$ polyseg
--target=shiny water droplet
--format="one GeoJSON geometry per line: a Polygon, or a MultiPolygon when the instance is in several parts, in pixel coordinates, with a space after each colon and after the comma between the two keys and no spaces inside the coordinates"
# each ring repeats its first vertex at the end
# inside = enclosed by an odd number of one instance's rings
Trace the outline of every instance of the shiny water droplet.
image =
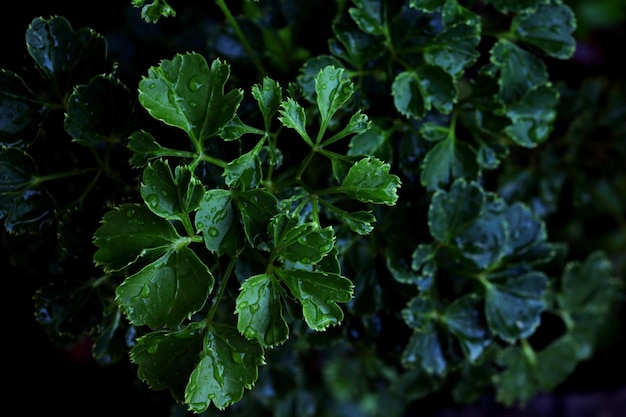
{"type": "Polygon", "coordinates": [[[129,219],[130,218],[134,217],[135,213],[135,210],[133,209],[129,209],[126,211],[126,215],[129,219]]]}
{"type": "Polygon", "coordinates": [[[157,207],[159,204],[160,200],[158,195],[154,194],[151,194],[146,197],[146,201],[149,206],[153,207],[157,207]]]}
{"type": "Polygon", "coordinates": [[[208,230],[208,234],[212,237],[216,237],[219,236],[219,230],[214,227],[210,227],[208,230]]]}

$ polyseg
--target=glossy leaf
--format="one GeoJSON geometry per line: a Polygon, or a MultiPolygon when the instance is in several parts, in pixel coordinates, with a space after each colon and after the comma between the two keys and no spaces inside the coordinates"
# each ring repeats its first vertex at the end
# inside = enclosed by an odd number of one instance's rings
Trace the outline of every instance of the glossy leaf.
{"type": "Polygon", "coordinates": [[[248,152],[244,153],[229,163],[224,169],[224,173],[225,183],[230,187],[238,188],[245,190],[257,187],[262,180],[261,160],[259,154],[265,141],[261,139],[253,149],[248,152]]]}
{"type": "Polygon", "coordinates": [[[306,120],[306,114],[304,108],[294,100],[289,98],[281,103],[280,114],[279,119],[284,126],[294,129],[306,142],[312,146],[313,143],[307,133],[306,128],[307,121],[306,120]]]}
{"type": "Polygon", "coordinates": [[[254,189],[236,194],[236,203],[242,220],[244,232],[249,243],[254,247],[261,247],[268,250],[268,243],[270,231],[270,223],[272,218],[278,214],[278,202],[275,196],[264,190],[258,189],[254,189]]]}
{"type": "Polygon", "coordinates": [[[372,35],[384,35],[386,23],[384,20],[384,14],[379,0],[354,0],[355,7],[348,9],[349,14],[363,32],[372,35]]]}
{"type": "Polygon", "coordinates": [[[275,247],[273,251],[273,256],[282,258],[290,262],[299,263],[306,265],[312,265],[317,263],[330,252],[334,245],[335,236],[332,227],[321,229],[316,223],[306,223],[297,225],[294,219],[284,216],[277,216],[272,222],[275,247]]]}
{"type": "Polygon", "coordinates": [[[288,339],[289,329],[283,315],[282,297],[286,294],[279,281],[270,274],[260,274],[249,278],[242,284],[241,291],[237,298],[235,312],[238,316],[237,330],[249,339],[256,339],[261,346],[270,347],[284,343],[288,339]]]}
{"type": "Polygon", "coordinates": [[[203,56],[197,53],[178,54],[171,60],[163,60],[158,67],[150,67],[148,74],[139,82],[139,101],[154,118],[181,129],[188,133],[193,140],[202,141],[217,134],[219,130],[232,120],[235,115],[243,96],[243,92],[239,90],[230,90],[224,94],[224,87],[230,76],[230,66],[218,59],[214,60],[209,67],[203,56]]]}
{"type": "Polygon", "coordinates": [[[475,362],[481,355],[486,347],[491,344],[491,335],[482,312],[482,305],[481,300],[476,294],[470,294],[458,298],[447,306],[443,318],[443,320],[451,333],[456,336],[462,348],[465,355],[471,362],[475,362]]]}
{"type": "Polygon", "coordinates": [[[507,116],[511,119],[512,124],[506,127],[505,131],[518,145],[530,148],[537,146],[547,140],[552,131],[553,123],[556,118],[556,114],[555,107],[558,101],[558,91],[549,85],[542,84],[531,88],[521,99],[520,101],[509,106],[506,112],[507,116]]]}
{"type": "Polygon", "coordinates": [[[277,269],[276,274],[287,286],[291,294],[298,299],[302,306],[302,311],[306,322],[312,330],[322,331],[330,326],[337,325],[344,319],[344,313],[338,303],[346,303],[352,299],[354,286],[350,280],[338,274],[296,269],[277,269]]]}
{"type": "Polygon", "coordinates": [[[192,250],[187,247],[182,247],[166,252],[163,256],[127,278],[116,290],[116,301],[131,323],[137,326],[146,325],[154,329],[164,327],[177,327],[186,319],[203,307],[214,284],[214,279],[210,271],[192,250]]]}
{"type": "Polygon", "coordinates": [[[199,180],[194,177],[187,166],[177,166],[173,175],[167,160],[155,160],[144,169],[140,192],[149,209],[161,217],[168,219],[180,219],[188,213],[196,210],[204,197],[205,190],[199,180]]]}
{"type": "Polygon", "coordinates": [[[44,75],[49,79],[59,100],[70,93],[74,85],[85,84],[94,76],[105,73],[111,73],[114,67],[113,62],[107,58],[107,45],[105,37],[89,28],[84,27],[74,31],[69,21],[64,16],[55,16],[49,19],[37,18],[32,20],[26,32],[26,44],[28,52],[44,75]]]}
{"type": "Polygon", "coordinates": [[[195,217],[195,223],[196,229],[202,233],[206,248],[213,252],[220,254],[227,254],[234,256],[242,250],[243,246],[243,238],[240,224],[234,204],[232,194],[229,190],[211,189],[206,192],[195,217]]]}
{"type": "Polygon", "coordinates": [[[155,214],[144,205],[126,203],[104,214],[101,226],[94,232],[94,244],[99,248],[94,255],[95,264],[102,266],[106,272],[119,271],[129,266],[141,258],[152,259],[159,257],[167,252],[180,237],[170,222],[155,214]]]}
{"type": "Polygon", "coordinates": [[[133,153],[133,154],[129,161],[133,167],[143,167],[151,160],[168,155],[168,150],[160,145],[149,132],[141,130],[132,133],[129,138],[127,146],[133,153]]]}
{"type": "Polygon", "coordinates": [[[353,198],[363,202],[378,204],[385,204],[391,206],[395,204],[398,198],[398,189],[401,184],[400,177],[389,173],[390,165],[379,160],[373,157],[368,157],[360,160],[353,165],[348,172],[341,183],[340,190],[353,198]]]}
{"type": "Polygon", "coordinates": [[[207,410],[212,402],[221,411],[234,402],[238,402],[243,396],[244,389],[251,389],[258,377],[258,367],[265,364],[263,349],[256,342],[249,341],[234,328],[224,325],[214,324],[205,335],[200,359],[192,373],[185,391],[185,402],[192,412],[201,413],[207,410]]]}
{"type": "Polygon", "coordinates": [[[172,392],[174,397],[182,401],[189,378],[196,364],[199,354],[202,350],[202,342],[204,333],[203,324],[199,322],[193,322],[179,330],[164,330],[148,333],[136,339],[136,343],[130,351],[130,358],[133,364],[137,365],[137,376],[153,389],[158,391],[168,389],[172,392]]]}
{"type": "Polygon", "coordinates": [[[279,84],[275,81],[267,77],[264,77],[262,84],[255,84],[252,88],[252,95],[258,103],[260,109],[263,115],[264,124],[266,129],[269,129],[271,125],[271,119],[279,110],[282,99],[282,90],[279,84]]]}
{"type": "Polygon", "coordinates": [[[566,5],[559,2],[552,2],[545,4],[540,4],[536,10],[526,11],[516,15],[511,25],[516,37],[522,42],[535,46],[554,58],[561,59],[568,59],[573,55],[575,48],[576,41],[572,35],[576,28],[576,19],[571,9],[566,5]]]}
{"type": "Polygon", "coordinates": [[[453,181],[458,178],[462,178],[468,180],[473,180],[477,179],[480,170],[476,160],[476,155],[473,149],[467,144],[459,141],[453,137],[449,137],[435,144],[428,152],[422,163],[422,169],[420,177],[420,181],[427,189],[432,190],[449,185],[453,181]]]}
{"type": "Polygon", "coordinates": [[[480,41],[480,26],[463,23],[457,23],[446,28],[434,38],[432,42],[427,46],[424,55],[425,61],[431,65],[440,67],[453,77],[458,77],[463,73],[464,69],[472,64],[478,59],[480,55],[476,48],[480,41]]]}
{"type": "Polygon", "coordinates": [[[354,87],[350,79],[344,73],[344,68],[336,68],[331,66],[323,68],[316,78],[315,88],[317,105],[320,113],[322,126],[326,126],[335,113],[350,99],[354,92],[354,87]]]}

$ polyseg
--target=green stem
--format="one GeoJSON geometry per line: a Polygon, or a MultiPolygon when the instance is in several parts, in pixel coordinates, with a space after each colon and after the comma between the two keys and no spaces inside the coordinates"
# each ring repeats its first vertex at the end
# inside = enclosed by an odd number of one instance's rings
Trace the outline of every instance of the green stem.
{"type": "Polygon", "coordinates": [[[236,20],[230,11],[224,0],[216,0],[217,6],[221,9],[225,16],[228,22],[233,29],[236,35],[249,56],[251,60],[257,69],[262,79],[267,73],[265,69],[252,49],[236,20]]]}
{"type": "Polygon", "coordinates": [[[67,178],[68,177],[72,177],[92,172],[97,170],[98,168],[93,167],[91,168],[63,172],[37,177],[33,177],[32,184],[35,185],[45,182],[50,181],[67,178]]]}

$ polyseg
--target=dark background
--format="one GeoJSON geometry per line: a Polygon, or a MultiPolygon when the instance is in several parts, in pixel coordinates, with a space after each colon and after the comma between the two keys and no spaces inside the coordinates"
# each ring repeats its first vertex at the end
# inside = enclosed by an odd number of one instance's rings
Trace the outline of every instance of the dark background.
{"type": "MultiPolygon", "coordinates": [[[[170,397],[168,392],[154,393],[137,380],[134,369],[125,361],[108,368],[99,367],[90,356],[89,340],[70,349],[55,348],[34,318],[32,296],[41,283],[23,273],[20,268],[10,266],[4,251],[0,259],[0,273],[5,283],[10,283],[5,288],[3,341],[7,373],[2,376],[8,389],[4,389],[5,407],[30,415],[59,413],[64,416],[119,416],[132,415],[162,417],[169,416],[170,397]]],[[[79,0],[11,2],[11,12],[6,6],[0,16],[0,67],[20,73],[20,67],[32,65],[25,49],[24,34],[31,20],[36,17],[66,16],[75,30],[86,25],[108,39],[110,56],[120,63],[118,73],[128,85],[137,85],[139,75],[162,59],[170,58],[175,52],[203,49],[201,37],[188,39],[185,44],[168,42],[168,32],[177,30],[175,24],[166,21],[158,25],[147,24],[139,17],[139,10],[130,5],[130,0],[110,0],[102,3],[79,0]]],[[[614,343],[600,350],[593,359],[580,365],[571,377],[551,394],[539,396],[523,410],[508,410],[494,404],[481,404],[471,407],[435,407],[426,403],[420,416],[457,417],[505,416],[512,417],[626,417],[626,345],[623,334],[615,337],[614,343]]],[[[550,63],[552,75],[574,81],[589,76],[604,75],[623,78],[626,71],[623,63],[626,44],[624,18],[613,23],[582,26],[576,55],[571,61],[550,63]]],[[[207,2],[207,13],[212,12],[212,2],[207,2]]],[[[32,263],[46,262],[34,256],[32,263]]],[[[170,2],[181,11],[185,6],[170,2]]]]}

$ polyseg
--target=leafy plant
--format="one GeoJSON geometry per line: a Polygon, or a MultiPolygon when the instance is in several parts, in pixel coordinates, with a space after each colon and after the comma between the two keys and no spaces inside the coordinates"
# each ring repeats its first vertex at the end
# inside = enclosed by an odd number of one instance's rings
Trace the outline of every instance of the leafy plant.
{"type": "MultiPolygon", "coordinates": [[[[436,392],[447,392],[460,404],[491,396],[504,405],[525,404],[540,392],[550,392],[569,377],[579,363],[591,358],[602,339],[603,325],[618,310],[624,293],[618,254],[624,249],[624,178],[619,166],[625,157],[623,84],[594,79],[577,89],[550,78],[549,62],[568,60],[574,53],[576,20],[571,8],[559,0],[461,2],[456,0],[361,0],[326,2],[319,18],[329,24],[329,36],[313,47],[301,26],[314,4],[264,0],[228,5],[218,0],[213,11],[226,17],[209,36],[208,51],[179,51],[142,72],[135,91],[118,77],[104,37],[89,28],[74,29],[64,16],[34,18],[26,33],[26,46],[37,72],[0,71],[0,209],[8,239],[40,239],[57,263],[88,267],[56,277],[35,293],[36,316],[53,341],[67,344],[87,335],[93,342],[93,356],[102,366],[130,358],[139,379],[155,390],[169,390],[177,404],[190,412],[269,415],[403,415],[414,403],[436,392]],[[619,235],[600,232],[585,248],[565,231],[585,224],[575,208],[568,212],[564,185],[573,187],[576,203],[592,195],[604,199],[587,213],[619,225],[619,235]],[[593,166],[579,168],[592,126],[606,129],[607,164],[588,181],[593,166]]],[[[149,26],[180,15],[165,1],[132,1],[149,26]]]]}

